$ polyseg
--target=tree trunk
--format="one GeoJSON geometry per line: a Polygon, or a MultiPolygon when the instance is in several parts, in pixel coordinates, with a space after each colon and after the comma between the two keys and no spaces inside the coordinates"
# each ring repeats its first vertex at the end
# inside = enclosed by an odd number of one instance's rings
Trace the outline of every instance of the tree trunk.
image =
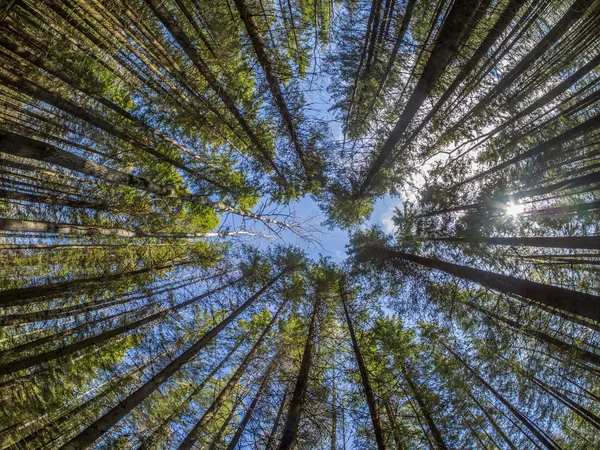
{"type": "Polygon", "coordinates": [[[137,376],[141,375],[142,371],[151,365],[167,353],[165,352],[151,359],[139,367],[136,366],[130,373],[119,379],[109,387],[80,405],[66,412],[59,417],[44,426],[28,436],[21,439],[9,447],[16,449],[27,448],[27,444],[34,443],[36,448],[48,447],[54,441],[62,436],[60,433],[50,440],[46,440],[53,431],[55,434],[62,424],[68,423],[68,421],[77,416],[112,393],[117,386],[121,385],[137,376]]]}
{"type": "Polygon", "coordinates": [[[230,422],[234,415],[235,411],[239,406],[242,402],[243,398],[240,394],[240,396],[232,406],[227,416],[223,422],[208,448],[208,450],[216,450],[222,447],[222,438],[225,431],[230,422]]]}
{"type": "Polygon", "coordinates": [[[377,6],[376,2],[379,0],[372,0],[371,5],[365,38],[365,42],[362,48],[361,54],[352,87],[346,120],[346,127],[348,128],[352,114],[356,94],[360,80],[363,66],[369,45],[370,36],[374,27],[375,29],[374,20],[375,11],[377,6]]]}
{"type": "MultiPolygon", "coordinates": [[[[150,297],[146,292],[138,295],[133,295],[128,297],[128,294],[113,296],[107,299],[103,298],[89,302],[63,307],[57,307],[50,309],[46,309],[28,313],[12,314],[0,315],[0,326],[15,325],[20,325],[35,322],[60,319],[107,308],[116,305],[122,306],[136,300],[139,300],[150,297]]],[[[181,283],[174,282],[161,284],[160,289],[156,291],[152,292],[152,296],[159,295],[197,283],[220,275],[215,276],[202,278],[203,279],[189,281],[189,279],[181,283]]],[[[1,356],[4,350],[0,350],[1,356]]],[[[103,285],[103,290],[107,287],[103,285]]]]}
{"type": "Polygon", "coordinates": [[[273,359],[271,363],[267,368],[263,376],[261,383],[250,404],[248,407],[244,416],[238,425],[235,433],[228,445],[226,450],[234,450],[242,436],[248,423],[249,423],[257,404],[262,394],[266,388],[271,375],[279,359],[279,352],[273,359]]]}
{"type": "Polygon", "coordinates": [[[548,215],[546,216],[564,214],[577,213],[595,210],[600,208],[600,201],[594,201],[594,202],[574,204],[570,205],[553,207],[534,210],[525,210],[522,215],[548,215]]]}
{"type": "Polygon", "coordinates": [[[397,422],[397,418],[392,409],[389,398],[385,402],[386,416],[387,414],[395,445],[397,450],[406,450],[406,448],[400,432],[402,432],[397,422]]]}
{"type": "Polygon", "coordinates": [[[496,197],[496,198],[476,203],[447,208],[441,210],[420,214],[415,217],[422,218],[471,209],[475,209],[487,207],[492,208],[502,209],[506,208],[506,203],[510,201],[514,202],[521,199],[549,194],[564,189],[571,189],[597,183],[600,183],[600,170],[592,173],[578,177],[564,180],[548,185],[521,191],[496,197]]]}
{"type": "Polygon", "coordinates": [[[503,439],[511,450],[518,450],[512,441],[506,434],[496,421],[487,410],[476,398],[469,389],[465,389],[467,394],[473,401],[477,406],[482,413],[483,413],[494,429],[503,439]]]}
{"type": "Polygon", "coordinates": [[[187,239],[206,238],[230,236],[262,236],[261,234],[240,230],[241,231],[221,232],[191,233],[179,232],[145,232],[119,228],[107,228],[98,226],[48,222],[0,218],[0,231],[38,233],[72,235],[95,236],[111,236],[123,238],[145,238],[168,239],[187,239]]]}
{"type": "Polygon", "coordinates": [[[453,242],[457,242],[473,244],[481,244],[511,246],[520,246],[546,248],[583,249],[600,249],[600,236],[560,236],[556,237],[474,237],[462,238],[456,237],[427,239],[432,241],[453,242]]]}
{"type": "Polygon", "coordinates": [[[514,294],[537,303],[579,316],[583,317],[595,322],[600,320],[600,296],[570,290],[563,288],[486,271],[426,257],[419,256],[389,249],[380,248],[376,250],[393,260],[397,258],[416,263],[433,269],[437,269],[450,274],[506,294],[514,294]]]}
{"type": "Polygon", "coordinates": [[[293,119],[283,95],[268,49],[264,41],[246,0],[234,0],[237,9],[247,31],[251,41],[259,63],[263,69],[268,86],[294,147],[307,175],[310,175],[309,170],[303,149],[298,138],[293,119]]]}
{"type": "Polygon", "coordinates": [[[298,374],[295,387],[290,403],[287,417],[282,434],[279,450],[289,450],[292,446],[296,438],[309,380],[309,374],[312,362],[312,353],[316,338],[316,331],[319,311],[322,299],[318,294],[316,297],[311,320],[305,345],[301,365],[298,374]]]}
{"type": "Polygon", "coordinates": [[[63,81],[73,88],[78,90],[97,101],[114,112],[122,116],[147,132],[154,136],[158,136],[163,140],[175,146],[185,153],[197,159],[210,166],[206,161],[191,150],[163,133],[157,130],[121,107],[97,93],[44,58],[37,57],[25,48],[0,35],[0,44],[15,54],[63,81]]]}
{"type": "Polygon", "coordinates": [[[570,27],[581,18],[592,4],[589,0],[575,0],[563,16],[542,39],[536,45],[525,57],[520,59],[516,66],[498,82],[490,92],[486,96],[483,101],[487,102],[492,98],[502,91],[521,75],[525,72],[528,67],[559,39],[565,32],[569,31],[570,27]]]}
{"type": "Polygon", "coordinates": [[[76,450],[90,446],[100,437],[155,391],[185,364],[193,358],[227,326],[251,305],[271,286],[291,269],[286,268],[274,277],[226,318],[180,355],[140,387],[114,407],[63,446],[63,450],[76,450]]]}
{"type": "Polygon", "coordinates": [[[386,449],[385,439],[381,425],[379,411],[377,407],[375,396],[368,376],[366,365],[358,344],[351,319],[349,313],[345,297],[346,295],[341,281],[339,288],[346,320],[352,343],[353,349],[359,370],[366,400],[369,410],[374,433],[378,449],[382,450],[386,449]]]}
{"type": "Polygon", "coordinates": [[[461,70],[450,86],[444,92],[424,119],[412,134],[407,143],[403,144],[404,150],[408,145],[429,122],[451,96],[477,65],[506,29],[525,2],[525,0],[510,0],[510,1],[486,36],[470,58],[463,66],[461,70]]]}
{"type": "Polygon", "coordinates": [[[537,339],[540,341],[564,351],[568,354],[570,353],[574,358],[583,360],[593,365],[600,367],[600,355],[595,354],[576,345],[570,344],[548,334],[540,331],[530,329],[530,328],[516,321],[499,315],[485,310],[478,305],[473,304],[471,301],[468,306],[477,310],[483,314],[507,325],[512,328],[537,339]]]}
{"type": "Polygon", "coordinates": [[[393,68],[398,52],[403,41],[411,19],[415,5],[417,0],[408,0],[402,20],[401,26],[398,32],[392,52],[389,58],[388,63],[383,76],[373,97],[367,110],[367,113],[374,110],[376,101],[384,87],[393,68]]]}
{"type": "MultiPolygon", "coordinates": [[[[596,115],[585,122],[579,125],[569,129],[561,134],[524,152],[493,167],[468,178],[454,185],[451,190],[496,173],[510,166],[529,158],[542,155],[543,153],[556,147],[565,144],[578,137],[594,130],[600,126],[600,115],[596,115]]],[[[501,154],[507,149],[500,149],[497,153],[501,154]]]]}
{"type": "Polygon", "coordinates": [[[77,292],[84,288],[90,284],[107,283],[138,275],[189,264],[189,262],[172,262],[164,265],[144,268],[132,271],[115,274],[107,274],[95,277],[83,278],[52,283],[40,286],[33,286],[23,287],[0,291],[0,305],[7,306],[25,305],[33,302],[45,300],[49,297],[53,298],[60,295],[66,295],[70,293],[77,292]]]}
{"type": "Polygon", "coordinates": [[[284,300],[280,307],[240,365],[219,393],[217,397],[180,444],[177,450],[189,450],[193,448],[196,443],[201,437],[204,431],[206,424],[212,419],[228,397],[244,374],[268,334],[286,305],[288,300],[284,300]]]}
{"type": "Polygon", "coordinates": [[[70,101],[60,98],[55,94],[29,81],[18,75],[0,72],[0,80],[36,99],[42,101],[67,112],[80,119],[124,141],[133,145],[141,150],[154,156],[158,159],[179,169],[187,173],[193,177],[197,177],[197,172],[171,158],[160,153],[150,146],[143,144],[104,119],[96,116],[84,110],[70,101]]]}
{"type": "Polygon", "coordinates": [[[426,64],[422,74],[401,115],[393,129],[370,166],[363,182],[358,192],[359,196],[365,194],[377,175],[391,156],[396,146],[404,134],[409,125],[438,80],[456,54],[458,43],[463,40],[471,34],[472,29],[466,29],[465,25],[476,12],[479,0],[457,0],[453,4],[441,30],[435,46],[426,64]]]}
{"type": "Polygon", "coordinates": [[[600,64],[600,54],[598,54],[587,63],[563,81],[549,91],[537,100],[521,111],[510,117],[509,119],[486,134],[486,140],[490,137],[495,135],[507,127],[545,105],[561,94],[565,92],[600,64]]]}
{"type": "Polygon", "coordinates": [[[583,420],[598,430],[600,430],[600,417],[588,409],[568,397],[556,388],[549,385],[545,382],[536,377],[531,373],[509,361],[504,357],[500,355],[500,358],[519,373],[529,380],[547,394],[553,397],[566,407],[579,416],[583,420]]]}
{"type": "Polygon", "coordinates": [[[335,355],[331,358],[333,359],[332,370],[332,389],[331,420],[331,450],[337,450],[337,429],[338,425],[337,412],[337,393],[336,388],[335,359],[335,355]]]}
{"type": "Polygon", "coordinates": [[[416,401],[423,416],[430,432],[433,437],[435,444],[438,450],[449,450],[438,427],[433,419],[433,417],[425,401],[420,392],[418,386],[414,383],[407,370],[402,363],[401,368],[403,376],[407,383],[412,396],[416,401]]]}
{"type": "Polygon", "coordinates": [[[244,338],[242,338],[237,340],[233,347],[228,353],[211,371],[202,381],[186,398],[181,404],[176,407],[157,429],[153,431],[150,435],[141,442],[137,450],[147,450],[151,448],[156,444],[173,420],[184,412],[197,394],[201,392],[204,388],[224,366],[228,362],[231,357],[244,342],[244,338]]]}
{"type": "Polygon", "coordinates": [[[57,165],[76,172],[95,177],[110,183],[130,187],[145,192],[163,197],[170,197],[222,211],[258,220],[283,226],[289,226],[284,223],[246,211],[235,208],[222,202],[216,202],[201,196],[180,192],[173,186],[167,186],[154,183],[147,179],[113,169],[78,156],[47,143],[25,137],[6,131],[0,131],[0,151],[16,156],[26,158],[57,165]]]}
{"type": "Polygon", "coordinates": [[[262,158],[268,165],[279,177],[283,182],[285,179],[274,162],[270,153],[262,144],[232,99],[219,82],[190,40],[183,29],[176,22],[160,0],[146,0],[147,3],[177,43],[190,59],[211,88],[223,102],[232,115],[233,115],[258,151],[262,158]]]}
{"type": "Polygon", "coordinates": [[[543,432],[526,417],[522,414],[507,400],[487,382],[469,365],[462,358],[443,342],[440,342],[461,364],[464,367],[487,389],[492,393],[494,397],[502,403],[514,416],[518,418],[521,423],[530,430],[537,439],[550,450],[559,450],[561,449],[548,439],[543,432]]]}
{"type": "Polygon", "coordinates": [[[117,209],[108,204],[75,200],[65,198],[61,199],[61,198],[44,195],[38,195],[14,191],[0,189],[0,199],[23,201],[33,203],[37,203],[49,205],[66,206],[72,208],[90,209],[98,211],[119,212],[117,209]]]}
{"type": "Polygon", "coordinates": [[[274,421],[265,446],[265,450],[271,450],[274,444],[277,432],[279,423],[282,416],[288,394],[288,388],[287,386],[282,398],[274,421]]]}
{"type": "Polygon", "coordinates": [[[112,338],[129,332],[166,316],[174,312],[187,307],[197,302],[206,297],[225,289],[238,282],[239,280],[234,281],[204,293],[191,299],[165,309],[144,318],[136,320],[130,323],[113,328],[104,332],[67,345],[56,349],[8,363],[0,366],[0,375],[6,375],[63,357],[70,355],[92,346],[98,346],[102,343],[112,338]]]}

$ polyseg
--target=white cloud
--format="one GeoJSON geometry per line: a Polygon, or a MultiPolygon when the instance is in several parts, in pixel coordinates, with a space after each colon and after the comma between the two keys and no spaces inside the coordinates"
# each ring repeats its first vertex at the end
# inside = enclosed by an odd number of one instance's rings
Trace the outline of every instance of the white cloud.
{"type": "Polygon", "coordinates": [[[395,211],[396,207],[399,207],[402,203],[402,199],[397,198],[388,206],[386,211],[380,216],[380,220],[384,230],[387,234],[396,233],[397,227],[392,220],[395,215],[395,211]]]}
{"type": "Polygon", "coordinates": [[[392,219],[394,215],[394,208],[392,208],[387,211],[381,215],[380,219],[383,226],[384,231],[389,234],[395,232],[396,228],[396,227],[392,219]]]}

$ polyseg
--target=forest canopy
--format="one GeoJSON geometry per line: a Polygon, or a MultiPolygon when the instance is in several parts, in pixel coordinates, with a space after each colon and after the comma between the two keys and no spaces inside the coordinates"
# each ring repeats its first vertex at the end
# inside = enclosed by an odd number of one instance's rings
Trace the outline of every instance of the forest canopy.
{"type": "Polygon", "coordinates": [[[0,3],[0,449],[228,449],[600,449],[600,0],[6,0],[0,3]],[[349,236],[343,261],[326,256],[330,229],[349,236]],[[385,230],[373,222],[372,213],[385,199],[393,202],[385,230]],[[319,206],[317,219],[298,206],[308,202],[319,206]]]}

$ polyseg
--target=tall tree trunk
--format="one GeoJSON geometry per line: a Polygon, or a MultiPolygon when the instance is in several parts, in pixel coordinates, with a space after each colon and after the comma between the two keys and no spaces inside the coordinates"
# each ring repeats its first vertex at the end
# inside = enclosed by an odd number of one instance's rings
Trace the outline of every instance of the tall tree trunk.
{"type": "Polygon", "coordinates": [[[406,32],[408,29],[415,5],[417,0],[408,0],[406,4],[405,10],[395,43],[390,56],[383,76],[373,97],[367,110],[367,113],[374,110],[376,102],[387,81],[392,70],[398,53],[403,42],[406,32]]]}
{"type": "Polygon", "coordinates": [[[364,45],[363,45],[357,69],[354,77],[346,119],[346,128],[348,128],[352,114],[356,94],[361,77],[362,72],[365,59],[369,45],[370,38],[373,28],[376,28],[374,22],[374,17],[378,0],[372,0],[371,5],[367,26],[364,45]]]}
{"type": "Polygon", "coordinates": [[[184,365],[194,357],[227,326],[259,298],[262,294],[291,269],[285,268],[269,281],[258,291],[216,326],[209,331],[200,339],[145,383],[81,432],[61,448],[65,450],[76,450],[90,446],[120,420],[156,390],[184,365]]]}
{"type": "Polygon", "coordinates": [[[287,450],[291,448],[297,436],[299,424],[304,404],[306,392],[308,386],[309,374],[312,363],[312,353],[316,338],[316,331],[319,311],[322,300],[320,295],[317,295],[315,301],[311,320],[305,344],[301,365],[298,374],[294,391],[290,403],[287,417],[282,434],[279,450],[287,450]]]}
{"type": "Polygon", "coordinates": [[[148,232],[138,231],[120,228],[110,228],[88,225],[82,225],[67,223],[60,223],[37,221],[14,219],[6,219],[0,218],[0,231],[37,233],[71,235],[96,236],[110,236],[124,238],[145,238],[168,239],[185,239],[208,238],[230,236],[263,236],[259,234],[242,230],[236,231],[211,232],[199,233],[173,232],[148,232]]]}
{"type": "Polygon", "coordinates": [[[225,365],[243,343],[245,338],[245,337],[238,339],[234,345],[228,353],[211,371],[202,381],[198,386],[193,389],[191,393],[187,396],[185,400],[172,410],[171,414],[146,438],[142,440],[136,450],[147,450],[153,447],[158,442],[169,426],[172,421],[180,415],[184,413],[187,408],[192,401],[204,388],[225,365]]]}
{"type": "Polygon", "coordinates": [[[163,197],[172,197],[195,204],[209,207],[221,211],[252,218],[258,220],[283,226],[289,226],[281,222],[230,206],[222,202],[216,202],[202,196],[180,192],[173,186],[167,186],[154,183],[145,178],[119,171],[76,155],[49,144],[6,131],[0,131],[0,151],[16,156],[26,158],[57,165],[76,172],[95,177],[110,183],[130,187],[145,192],[163,197]]]}
{"type": "Polygon", "coordinates": [[[285,403],[289,392],[287,386],[280,402],[279,407],[270,432],[265,446],[265,450],[271,450],[274,445],[279,424],[285,407],[285,403]]]}
{"type": "Polygon", "coordinates": [[[6,375],[63,357],[70,355],[93,346],[97,347],[104,342],[116,336],[122,335],[159,319],[163,318],[172,313],[187,307],[211,295],[229,287],[238,282],[238,279],[188,300],[127,324],[110,329],[101,333],[67,345],[62,347],[18,360],[10,362],[0,366],[0,375],[6,375]]]}
{"type": "Polygon", "coordinates": [[[364,359],[360,350],[356,337],[353,325],[348,310],[346,299],[346,294],[344,286],[340,280],[339,289],[346,320],[352,343],[353,349],[359,370],[364,392],[366,399],[377,444],[378,450],[386,450],[386,445],[380,419],[379,411],[377,407],[375,396],[369,379],[367,370],[364,359]]]}
{"type": "Polygon", "coordinates": [[[595,202],[584,203],[580,203],[569,205],[563,206],[559,206],[547,208],[526,210],[523,213],[523,215],[558,215],[563,214],[578,213],[595,210],[600,208],[600,201],[593,201],[595,202]]]}
{"type": "Polygon", "coordinates": [[[600,355],[598,355],[574,344],[570,344],[548,334],[540,331],[534,330],[516,321],[499,315],[485,310],[472,302],[468,302],[468,306],[477,310],[483,314],[494,319],[499,322],[503,323],[516,330],[520,331],[525,334],[534,337],[540,341],[564,351],[568,354],[570,353],[575,358],[580,359],[596,366],[600,367],[600,355]]]}
{"type": "Polygon", "coordinates": [[[432,414],[420,392],[418,387],[412,379],[406,368],[402,364],[401,368],[403,376],[407,383],[412,397],[415,399],[424,418],[438,450],[448,450],[448,448],[437,425],[434,420],[432,414]]]}
{"type": "Polygon", "coordinates": [[[542,107],[566,91],[597,67],[600,63],[600,54],[598,54],[587,63],[571,75],[524,109],[511,116],[511,117],[488,133],[486,133],[484,141],[478,143],[478,146],[509,126],[514,123],[532,113],[537,109],[542,107]]]}
{"type": "Polygon", "coordinates": [[[242,436],[248,423],[251,419],[259,400],[267,386],[272,373],[278,362],[280,354],[277,353],[270,364],[265,371],[261,383],[238,426],[234,435],[227,446],[227,450],[234,450],[242,436]]]}
{"type": "Polygon", "coordinates": [[[406,450],[406,449],[401,433],[401,429],[397,421],[397,418],[392,409],[389,398],[385,402],[386,416],[387,414],[390,425],[391,430],[397,450],[406,450]]]}
{"type": "Polygon", "coordinates": [[[165,351],[149,361],[134,369],[124,376],[117,380],[101,392],[75,408],[71,409],[33,433],[21,439],[9,447],[15,449],[27,448],[27,445],[35,442],[36,448],[46,447],[63,435],[55,433],[55,437],[49,440],[50,435],[60,429],[61,425],[65,424],[74,417],[82,413],[114,392],[115,388],[141,375],[143,371],[169,352],[165,351]]]}
{"type": "MultiPolygon", "coordinates": [[[[503,162],[489,169],[472,176],[454,185],[451,189],[455,189],[459,187],[472,182],[489,176],[526,159],[542,155],[543,153],[556,147],[567,143],[582,135],[589,133],[600,126],[600,114],[589,119],[585,122],[581,124],[569,129],[561,134],[545,142],[538,145],[533,148],[503,162]]],[[[505,149],[500,149],[497,153],[502,154],[505,149]]]]}
{"type": "Polygon", "coordinates": [[[447,262],[432,258],[419,256],[390,249],[378,248],[377,251],[391,259],[400,259],[413,262],[429,268],[436,269],[506,294],[514,294],[537,303],[579,316],[586,318],[594,322],[600,320],[600,296],[570,290],[537,282],[526,280],[447,262]]]}
{"type": "Polygon", "coordinates": [[[505,246],[520,246],[546,248],[583,249],[600,249],[600,236],[558,236],[556,237],[472,237],[462,238],[458,237],[438,238],[426,239],[432,241],[455,242],[475,244],[500,245],[505,246]]]}
{"type": "MultiPolygon", "coordinates": [[[[0,326],[23,324],[42,321],[61,319],[110,307],[118,304],[120,306],[125,305],[133,301],[152,297],[146,293],[130,296],[124,295],[118,295],[107,298],[102,298],[93,301],[75,305],[41,310],[30,313],[24,313],[0,315],[0,326]]],[[[219,276],[219,275],[193,280],[187,280],[181,283],[174,282],[161,284],[160,289],[152,292],[152,296],[158,295],[173,291],[196,283],[202,281],[219,276]]],[[[1,356],[5,350],[0,350],[1,356]]],[[[103,285],[103,290],[107,287],[103,285]]]]}
{"type": "Polygon", "coordinates": [[[430,217],[447,213],[482,208],[493,208],[502,209],[506,208],[506,203],[510,201],[514,202],[521,199],[549,194],[564,189],[571,189],[597,183],[600,183],[600,170],[589,174],[573,178],[567,179],[548,185],[521,191],[496,197],[496,198],[466,205],[457,206],[429,212],[417,215],[416,218],[421,218],[430,217]]]}
{"type": "Polygon", "coordinates": [[[468,61],[464,64],[459,73],[448,88],[444,92],[424,119],[412,133],[407,143],[403,144],[403,150],[407,148],[410,143],[429,122],[473,70],[497,40],[502,35],[517,13],[526,1],[524,0],[511,0],[499,16],[497,20],[468,61]]]}
{"type": "Polygon", "coordinates": [[[572,25],[582,17],[593,3],[588,0],[575,0],[563,16],[526,56],[520,59],[516,66],[497,83],[494,87],[486,96],[482,102],[489,102],[489,100],[505,89],[521,75],[525,72],[530,65],[536,60],[562,36],[566,32],[568,32],[572,25]]]}
{"type": "Polygon", "coordinates": [[[337,412],[337,396],[336,385],[335,362],[335,356],[334,354],[332,364],[332,388],[331,417],[331,450],[337,450],[337,429],[338,425],[337,412]]]}
{"type": "Polygon", "coordinates": [[[441,30],[435,46],[426,64],[422,74],[399,119],[375,158],[372,162],[358,191],[358,195],[365,195],[375,178],[391,156],[396,146],[404,134],[409,125],[438,80],[456,54],[459,42],[466,39],[473,31],[465,27],[477,10],[479,0],[455,0],[441,30]]]}
{"type": "Polygon", "coordinates": [[[306,158],[297,133],[293,118],[290,112],[282,92],[269,51],[263,39],[257,24],[246,0],[233,0],[246,29],[251,41],[259,63],[263,69],[268,86],[296,152],[306,172],[310,177],[310,173],[306,158]]]}
{"type": "Polygon", "coordinates": [[[482,405],[473,394],[470,389],[466,389],[467,394],[473,401],[479,409],[485,416],[488,421],[494,429],[502,438],[506,443],[508,447],[512,450],[518,450],[512,441],[506,434],[502,428],[497,422],[491,415],[487,409],[487,408],[482,405]]]}
{"type": "Polygon", "coordinates": [[[202,162],[209,165],[214,169],[207,161],[188,148],[161,132],[146,123],[121,107],[91,89],[44,58],[38,57],[23,47],[0,35],[0,44],[15,54],[63,81],[72,87],[82,92],[133,123],[138,127],[144,130],[154,136],[158,136],[163,140],[175,146],[185,153],[202,162]]]}
{"type": "Polygon", "coordinates": [[[57,197],[45,195],[38,195],[8,190],[0,189],[0,199],[23,201],[31,203],[36,203],[60,206],[66,206],[71,208],[90,209],[98,211],[110,211],[118,213],[118,209],[106,203],[90,202],[57,197]]]}
{"type": "Polygon", "coordinates": [[[113,274],[109,274],[93,277],[70,280],[45,284],[47,285],[23,287],[0,291],[0,305],[5,306],[10,306],[23,305],[71,293],[78,292],[91,284],[106,283],[140,275],[143,274],[184,265],[189,264],[189,262],[174,262],[121,273],[113,274]]]}
{"type": "Polygon", "coordinates": [[[177,450],[189,450],[193,448],[196,443],[201,437],[207,424],[216,414],[235,387],[253,360],[261,345],[280,315],[287,303],[287,299],[283,301],[280,307],[240,365],[219,393],[217,397],[180,444],[177,450]]]}
{"type": "Polygon", "coordinates": [[[522,414],[506,399],[486,381],[469,365],[455,352],[443,342],[441,343],[461,364],[470,373],[487,389],[492,393],[494,397],[502,403],[514,416],[518,418],[521,423],[530,430],[535,437],[546,447],[551,450],[560,450],[560,448],[550,441],[540,429],[536,426],[526,417],[522,414]]]}
{"type": "Polygon", "coordinates": [[[561,392],[556,388],[547,384],[528,371],[519,366],[516,365],[501,355],[499,355],[502,360],[519,373],[529,380],[547,394],[554,398],[586,422],[596,429],[600,431],[600,417],[580,404],[574,401],[561,392]]]}
{"type": "Polygon", "coordinates": [[[152,147],[142,143],[128,134],[119,129],[114,125],[103,118],[94,115],[84,110],[70,101],[59,97],[55,94],[24,78],[18,75],[0,72],[0,80],[18,90],[23,92],[37,100],[42,101],[67,112],[80,119],[132,145],[164,162],[173,166],[187,173],[193,177],[198,176],[196,171],[169,157],[162,154],[152,147]]]}
{"type": "Polygon", "coordinates": [[[185,32],[177,23],[165,7],[160,0],[146,0],[146,2],[151,8],[158,18],[181,48],[187,55],[211,88],[223,102],[232,115],[233,115],[258,151],[261,157],[268,166],[278,175],[282,182],[285,182],[285,178],[276,165],[270,153],[260,141],[233,100],[221,85],[218,80],[191,41],[185,32]]]}
{"type": "Polygon", "coordinates": [[[222,424],[212,440],[211,444],[208,448],[208,450],[216,450],[220,448],[222,449],[222,438],[236,410],[242,402],[243,398],[240,394],[240,396],[233,404],[226,418],[224,419],[222,424]]]}

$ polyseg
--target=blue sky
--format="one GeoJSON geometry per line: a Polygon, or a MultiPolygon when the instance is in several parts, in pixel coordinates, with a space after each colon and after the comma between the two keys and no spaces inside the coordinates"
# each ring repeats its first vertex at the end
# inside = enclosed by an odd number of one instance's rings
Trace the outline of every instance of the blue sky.
{"type": "MultiPolygon", "coordinates": [[[[307,196],[290,206],[295,213],[297,222],[302,222],[310,218],[313,219],[309,222],[316,231],[310,234],[319,244],[314,244],[301,239],[290,232],[286,232],[282,236],[286,244],[296,245],[306,251],[309,256],[314,259],[318,259],[320,255],[327,257],[331,257],[334,262],[342,262],[345,258],[346,246],[348,242],[348,233],[338,228],[330,230],[326,227],[321,225],[326,218],[320,210],[317,203],[307,196]]],[[[393,231],[391,220],[393,215],[394,207],[400,204],[401,199],[388,196],[376,202],[374,212],[364,226],[377,225],[381,226],[387,233],[393,231]]]]}
{"type": "MultiPolygon", "coordinates": [[[[313,244],[299,238],[290,232],[284,233],[282,237],[286,244],[296,245],[306,251],[311,258],[318,259],[321,255],[325,257],[331,257],[334,262],[343,262],[347,256],[345,247],[348,243],[348,233],[338,228],[331,230],[321,225],[326,218],[319,208],[318,204],[311,197],[306,197],[290,205],[290,210],[294,212],[299,223],[311,218],[312,229],[311,236],[319,244],[313,244]]],[[[306,89],[306,104],[305,111],[306,115],[328,123],[334,140],[342,141],[342,126],[330,109],[333,103],[327,89],[331,81],[328,75],[321,71],[300,83],[306,89]]],[[[400,204],[402,198],[386,196],[376,202],[374,211],[364,226],[379,225],[388,233],[393,230],[391,220],[395,206],[400,204]]],[[[319,52],[319,58],[323,56],[319,52]]]]}

